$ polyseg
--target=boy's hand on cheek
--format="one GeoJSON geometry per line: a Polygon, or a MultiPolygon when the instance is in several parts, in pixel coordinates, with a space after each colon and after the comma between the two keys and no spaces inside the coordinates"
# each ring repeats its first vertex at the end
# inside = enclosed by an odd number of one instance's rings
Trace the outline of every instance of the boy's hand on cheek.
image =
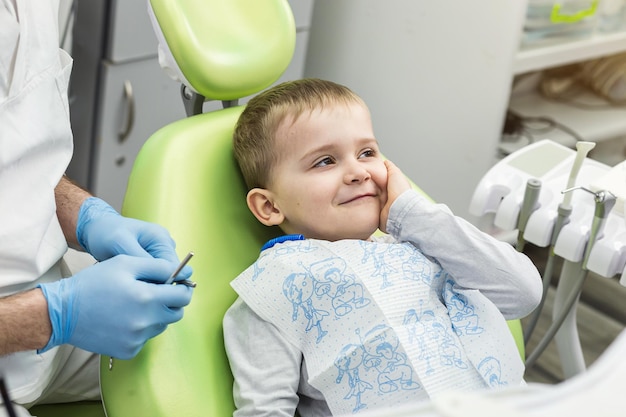
{"type": "Polygon", "coordinates": [[[381,211],[379,227],[381,231],[386,233],[386,227],[389,214],[390,208],[393,203],[402,193],[411,188],[411,184],[403,173],[395,164],[388,160],[384,161],[387,171],[387,200],[381,211]]]}

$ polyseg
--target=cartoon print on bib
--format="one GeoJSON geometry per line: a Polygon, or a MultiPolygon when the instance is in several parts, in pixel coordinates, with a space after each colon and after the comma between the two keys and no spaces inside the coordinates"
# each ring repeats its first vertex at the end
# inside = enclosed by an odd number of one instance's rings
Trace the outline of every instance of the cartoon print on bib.
{"type": "Polygon", "coordinates": [[[464,333],[469,334],[478,334],[482,333],[484,329],[479,326],[479,316],[475,313],[474,308],[468,301],[466,297],[458,293],[453,290],[454,282],[449,279],[445,281],[444,292],[444,297],[455,332],[459,335],[464,333]]]}
{"type": "MultiPolygon", "coordinates": [[[[453,279],[439,265],[428,258],[409,243],[387,243],[352,240],[333,242],[310,240],[284,241],[263,251],[256,263],[241,274],[232,284],[239,295],[261,318],[275,325],[286,340],[299,348],[305,357],[309,376],[308,383],[322,392],[333,414],[349,414],[391,403],[398,404],[423,400],[450,389],[467,390],[499,385],[521,380],[523,369],[515,365],[504,369],[499,351],[505,345],[503,337],[512,340],[505,321],[497,311],[498,317],[486,319],[484,313],[495,309],[479,291],[469,292],[456,285],[453,279]]],[[[517,362],[521,362],[513,342],[517,362]]]]}
{"type": "Polygon", "coordinates": [[[315,290],[315,283],[312,277],[307,273],[294,273],[287,276],[283,283],[283,293],[287,299],[291,302],[293,307],[292,321],[298,321],[298,315],[300,308],[308,320],[305,331],[308,332],[314,328],[318,331],[316,340],[318,344],[322,339],[328,333],[322,329],[321,323],[324,318],[329,315],[328,311],[319,309],[314,306],[312,298],[315,290]]]}

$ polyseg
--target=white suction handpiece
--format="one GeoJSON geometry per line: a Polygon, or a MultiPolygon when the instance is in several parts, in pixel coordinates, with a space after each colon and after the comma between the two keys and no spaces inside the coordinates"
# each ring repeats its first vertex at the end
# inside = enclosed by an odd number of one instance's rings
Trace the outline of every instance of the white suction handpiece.
{"type": "MultiPolygon", "coordinates": [[[[566,190],[569,190],[575,187],[576,179],[581,168],[583,162],[587,155],[597,144],[593,142],[582,141],[578,141],[576,144],[577,153],[571,170],[567,185],[566,190]]],[[[569,206],[571,202],[572,196],[572,192],[566,192],[564,196],[563,203],[564,206],[569,206]]]]}

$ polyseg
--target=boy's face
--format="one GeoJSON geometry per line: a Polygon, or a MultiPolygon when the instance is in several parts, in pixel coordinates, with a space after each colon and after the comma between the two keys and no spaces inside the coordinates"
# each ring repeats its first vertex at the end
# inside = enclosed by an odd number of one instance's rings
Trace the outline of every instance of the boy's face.
{"type": "Polygon", "coordinates": [[[281,227],[285,233],[299,233],[307,237],[334,241],[341,239],[368,239],[378,228],[381,210],[386,201],[387,172],[374,135],[369,110],[358,102],[349,105],[337,104],[303,114],[294,122],[290,116],[278,127],[275,144],[279,152],[279,162],[271,172],[271,183],[268,189],[273,197],[274,206],[283,216],[281,227]]]}

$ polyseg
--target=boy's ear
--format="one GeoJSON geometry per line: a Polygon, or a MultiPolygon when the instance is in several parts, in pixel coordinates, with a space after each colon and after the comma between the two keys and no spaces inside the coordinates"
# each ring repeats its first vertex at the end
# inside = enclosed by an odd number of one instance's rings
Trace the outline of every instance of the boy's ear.
{"type": "Polygon", "coordinates": [[[271,192],[265,189],[259,188],[254,188],[248,192],[246,201],[250,210],[257,219],[263,224],[267,226],[272,226],[279,225],[284,221],[284,216],[278,207],[274,204],[271,192]]]}

